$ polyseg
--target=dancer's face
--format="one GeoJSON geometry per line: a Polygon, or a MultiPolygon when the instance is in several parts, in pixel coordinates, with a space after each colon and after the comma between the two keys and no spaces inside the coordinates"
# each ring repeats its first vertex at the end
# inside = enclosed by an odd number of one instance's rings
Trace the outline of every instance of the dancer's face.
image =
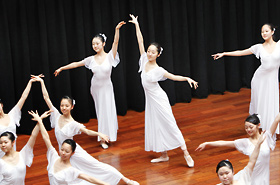
{"type": "Polygon", "coordinates": [[[153,61],[157,59],[156,58],[160,55],[159,54],[157,50],[157,47],[153,45],[150,45],[148,48],[147,52],[147,56],[149,61],[153,61]]]}
{"type": "Polygon", "coordinates": [[[63,143],[63,145],[61,147],[60,152],[60,156],[62,160],[69,160],[70,158],[74,153],[73,154],[71,145],[67,144],[68,143],[63,143]]]}
{"type": "Polygon", "coordinates": [[[103,50],[104,50],[105,42],[103,43],[100,38],[96,37],[94,39],[93,37],[92,43],[92,47],[95,52],[98,53],[103,50]]]}
{"type": "Polygon", "coordinates": [[[272,35],[274,34],[274,32],[269,25],[263,25],[261,31],[262,38],[265,40],[267,40],[271,39],[272,35]]]}
{"type": "Polygon", "coordinates": [[[61,100],[60,109],[63,114],[63,115],[68,114],[70,114],[72,109],[73,109],[73,105],[69,102],[71,101],[67,99],[63,99],[61,100]]]}
{"type": "Polygon", "coordinates": [[[232,170],[228,167],[226,166],[224,166],[220,168],[218,172],[218,176],[223,185],[228,185],[232,184],[233,180],[233,176],[234,174],[232,170]]]}
{"type": "Polygon", "coordinates": [[[249,122],[245,122],[245,130],[250,137],[251,137],[258,133],[259,131],[259,127],[260,123],[259,125],[255,125],[255,124],[249,122]]]}
{"type": "Polygon", "coordinates": [[[5,153],[6,153],[13,149],[13,144],[15,143],[11,141],[8,137],[9,136],[2,136],[0,139],[0,144],[1,150],[5,153]]]}

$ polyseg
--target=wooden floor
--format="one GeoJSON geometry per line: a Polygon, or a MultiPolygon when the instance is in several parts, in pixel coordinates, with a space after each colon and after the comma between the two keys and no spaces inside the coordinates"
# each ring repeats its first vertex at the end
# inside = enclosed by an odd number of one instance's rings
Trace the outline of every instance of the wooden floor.
{"type": "MultiPolygon", "coordinates": [[[[192,156],[195,162],[195,168],[188,168],[184,159],[182,151],[178,148],[169,152],[170,161],[151,165],[150,160],[160,155],[152,152],[144,152],[144,112],[128,111],[127,115],[118,117],[119,125],[118,140],[116,143],[112,143],[109,149],[103,150],[97,143],[96,138],[87,136],[83,134],[75,137],[75,139],[87,152],[100,161],[110,164],[116,168],[127,177],[138,181],[141,185],[153,185],[157,184],[166,185],[194,185],[216,184],[219,180],[215,172],[216,164],[223,159],[229,159],[234,164],[234,168],[236,172],[245,167],[248,161],[248,157],[233,149],[227,148],[210,148],[200,152],[194,151],[201,142],[215,140],[232,140],[247,137],[244,128],[244,121],[248,114],[248,109],[250,98],[250,89],[242,89],[237,93],[231,93],[227,92],[223,95],[211,95],[206,99],[193,99],[191,103],[179,103],[173,106],[173,111],[179,127],[183,133],[188,149],[192,156]]],[[[35,145],[34,152],[35,157],[32,167],[27,169],[26,182],[27,185],[43,185],[48,184],[46,152],[46,148],[40,135],[35,145]]],[[[271,176],[270,185],[279,185],[280,163],[280,145],[278,139],[276,149],[271,153],[270,170],[271,176]]],[[[29,137],[21,135],[18,139],[18,149],[21,149],[29,137]]],[[[89,129],[97,130],[97,120],[93,119],[89,123],[85,124],[89,129]]],[[[53,130],[49,132],[54,145],[57,146],[53,130]]],[[[118,184],[125,184],[121,182],[118,184]]]]}

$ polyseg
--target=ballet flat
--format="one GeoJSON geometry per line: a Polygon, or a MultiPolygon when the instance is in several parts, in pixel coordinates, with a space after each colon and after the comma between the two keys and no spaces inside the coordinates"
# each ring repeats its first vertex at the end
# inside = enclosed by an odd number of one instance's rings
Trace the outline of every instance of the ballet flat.
{"type": "Polygon", "coordinates": [[[132,185],[140,185],[137,181],[131,180],[129,180],[127,184],[132,185]]]}
{"type": "Polygon", "coordinates": [[[186,156],[184,154],[185,161],[186,159],[187,164],[190,168],[194,167],[194,162],[191,156],[190,155],[186,156]],[[189,158],[190,162],[188,160],[189,158]]]}
{"type": "Polygon", "coordinates": [[[108,145],[105,143],[101,143],[101,147],[104,149],[108,149],[108,145]]]}
{"type": "Polygon", "coordinates": [[[165,162],[169,160],[169,157],[164,158],[160,157],[161,158],[152,159],[151,162],[152,163],[165,162]]]}

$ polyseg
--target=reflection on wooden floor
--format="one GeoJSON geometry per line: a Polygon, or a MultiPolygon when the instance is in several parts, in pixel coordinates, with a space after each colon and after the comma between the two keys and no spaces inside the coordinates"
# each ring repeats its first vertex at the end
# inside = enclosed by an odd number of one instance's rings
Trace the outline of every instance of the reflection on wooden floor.
{"type": "MultiPolygon", "coordinates": [[[[179,148],[168,152],[171,161],[157,164],[151,164],[150,160],[160,155],[152,152],[144,152],[144,112],[128,111],[127,115],[118,117],[119,124],[118,141],[111,144],[109,149],[103,150],[99,145],[94,137],[90,137],[83,134],[75,137],[75,139],[87,152],[100,161],[110,164],[116,168],[127,177],[138,181],[141,185],[153,185],[157,184],[166,185],[175,185],[179,184],[192,185],[218,184],[219,180],[215,172],[216,164],[223,159],[229,159],[234,164],[234,168],[236,172],[245,167],[248,161],[248,157],[233,149],[227,148],[209,148],[201,152],[194,152],[195,148],[201,143],[205,141],[218,140],[233,140],[239,138],[247,137],[244,128],[244,121],[248,114],[248,110],[250,98],[250,89],[242,89],[237,93],[231,93],[227,92],[223,95],[211,95],[206,99],[193,99],[191,103],[179,103],[173,106],[173,111],[179,127],[184,135],[188,149],[195,161],[195,168],[188,168],[184,160],[182,151],[179,148]]],[[[38,136],[34,151],[35,158],[32,167],[27,169],[26,185],[48,185],[46,150],[45,145],[40,135],[38,136]]],[[[276,149],[272,152],[270,166],[271,178],[270,185],[279,185],[280,163],[280,145],[278,140],[276,149]]],[[[24,135],[18,137],[17,148],[21,149],[29,137],[24,135]]],[[[97,130],[97,120],[93,119],[89,123],[85,124],[88,129],[97,130]]],[[[49,132],[54,146],[57,146],[53,130],[49,132]]]]}

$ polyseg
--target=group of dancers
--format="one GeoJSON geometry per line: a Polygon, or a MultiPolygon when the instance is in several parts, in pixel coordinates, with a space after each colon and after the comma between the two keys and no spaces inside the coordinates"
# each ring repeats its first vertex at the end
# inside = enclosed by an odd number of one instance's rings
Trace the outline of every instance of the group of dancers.
{"type": "MultiPolygon", "coordinates": [[[[54,71],[55,76],[59,75],[62,71],[84,66],[93,72],[90,91],[94,100],[98,124],[98,132],[87,129],[84,125],[75,121],[71,115],[71,111],[74,107],[75,101],[68,96],[62,97],[60,104],[60,112],[53,106],[44,83],[43,75],[34,76],[32,75],[19,101],[9,113],[5,114],[3,110],[3,103],[0,99],[0,143],[1,147],[0,158],[0,184],[24,184],[26,166],[32,165],[33,155],[33,148],[37,136],[40,131],[47,147],[48,171],[50,185],[63,184],[117,184],[121,180],[128,184],[135,185],[139,183],[126,177],[113,167],[107,164],[98,161],[89,154],[78,144],[73,139],[74,135],[84,133],[90,136],[97,136],[103,149],[107,149],[109,141],[114,143],[117,139],[118,123],[111,75],[112,67],[116,67],[120,61],[117,50],[119,39],[119,29],[127,23],[122,21],[115,27],[115,35],[111,50],[107,54],[104,50],[106,39],[105,34],[97,34],[92,41],[92,47],[96,54],[78,62],[73,62],[54,71]],[[37,112],[29,111],[33,120],[37,122],[27,143],[20,152],[16,152],[16,128],[19,124],[21,116],[21,109],[29,93],[33,82],[39,82],[41,86],[43,97],[50,110],[39,116],[37,112]],[[52,145],[48,133],[45,128],[42,120],[50,115],[51,127],[55,129],[55,134],[59,147],[59,155],[52,145]]],[[[280,120],[279,107],[278,69],[280,62],[280,45],[273,40],[274,28],[269,24],[265,24],[262,28],[262,36],[265,42],[254,46],[246,50],[220,53],[213,55],[214,59],[218,59],[224,56],[239,56],[253,54],[261,58],[261,65],[254,75],[252,82],[252,91],[250,109],[250,113],[257,113],[249,116],[245,122],[245,129],[250,139],[241,139],[233,141],[216,141],[202,143],[196,150],[201,151],[207,146],[223,146],[234,147],[250,157],[248,165],[233,178],[233,169],[231,163],[226,160],[220,162],[217,167],[217,172],[222,184],[240,184],[265,185],[269,184],[269,152],[275,148],[275,133],[279,133],[277,127],[280,120]],[[259,133],[260,127],[267,132],[259,133]],[[273,87],[273,98],[268,94],[272,92],[273,87]],[[261,119],[257,116],[261,114],[261,119]]],[[[189,167],[194,167],[194,161],[189,153],[183,136],[176,123],[167,95],[159,85],[158,81],[169,79],[176,81],[187,81],[191,87],[197,88],[199,83],[188,77],[174,75],[158,65],[156,61],[164,49],[157,43],[151,43],[145,52],[143,37],[138,22],[138,18],[130,14],[131,20],[128,21],[135,25],[140,54],[139,69],[146,100],[145,107],[145,151],[161,152],[161,156],[150,161],[153,163],[169,161],[167,151],[181,147],[186,162],[189,167]]]]}

